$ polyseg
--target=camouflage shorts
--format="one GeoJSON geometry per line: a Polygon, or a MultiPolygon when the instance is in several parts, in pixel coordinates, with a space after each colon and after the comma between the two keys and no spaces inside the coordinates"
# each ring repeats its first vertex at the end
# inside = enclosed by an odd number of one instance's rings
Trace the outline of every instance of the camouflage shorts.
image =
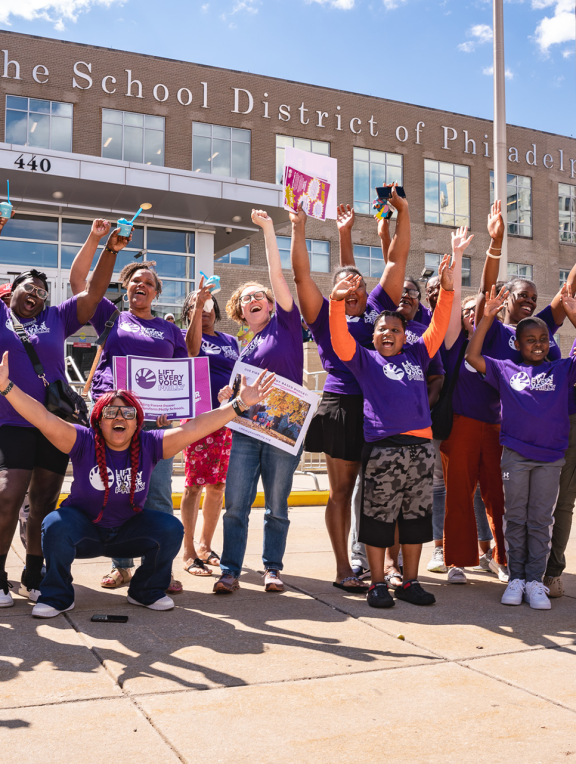
{"type": "Polygon", "coordinates": [[[395,523],[401,511],[404,521],[421,519],[432,513],[432,483],[435,459],[435,451],[432,443],[424,443],[419,445],[388,447],[373,446],[364,473],[363,515],[385,523],[395,523]]]}

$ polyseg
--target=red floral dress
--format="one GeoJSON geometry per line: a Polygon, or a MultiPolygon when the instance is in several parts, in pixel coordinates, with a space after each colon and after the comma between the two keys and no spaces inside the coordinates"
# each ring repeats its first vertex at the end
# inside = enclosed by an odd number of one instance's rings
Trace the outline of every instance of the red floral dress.
{"type": "Polygon", "coordinates": [[[184,449],[185,461],[185,483],[186,487],[212,485],[225,482],[227,473],[232,441],[232,432],[228,427],[223,428],[192,444],[184,449]]]}

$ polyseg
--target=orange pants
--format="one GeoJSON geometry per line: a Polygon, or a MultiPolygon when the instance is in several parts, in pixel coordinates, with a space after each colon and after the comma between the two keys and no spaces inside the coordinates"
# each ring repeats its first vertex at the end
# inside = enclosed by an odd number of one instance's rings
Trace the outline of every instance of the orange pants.
{"type": "Polygon", "coordinates": [[[470,567],[478,564],[479,560],[477,528],[474,511],[473,499],[478,481],[495,543],[493,557],[499,564],[506,564],[503,530],[504,498],[500,465],[502,448],[499,442],[500,426],[454,414],[452,431],[449,438],[441,443],[441,449],[444,477],[446,488],[446,508],[444,528],[444,558],[446,566],[470,567]]]}

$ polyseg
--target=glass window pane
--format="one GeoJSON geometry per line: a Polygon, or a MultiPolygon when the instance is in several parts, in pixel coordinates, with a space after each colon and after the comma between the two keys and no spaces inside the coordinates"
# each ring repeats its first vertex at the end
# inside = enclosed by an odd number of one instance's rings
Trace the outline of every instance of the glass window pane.
{"type": "Polygon", "coordinates": [[[356,160],[369,161],[369,152],[368,150],[355,147],[353,150],[353,158],[356,160]]]}
{"type": "Polygon", "coordinates": [[[398,166],[402,167],[402,155],[397,154],[387,153],[387,164],[390,165],[398,166]]]}
{"type": "Polygon", "coordinates": [[[142,163],[143,159],[143,129],[136,127],[128,127],[124,126],[124,138],[123,157],[124,161],[142,163]]]}
{"type": "Polygon", "coordinates": [[[330,248],[330,241],[312,240],[312,252],[320,254],[329,254],[330,248]]]}
{"type": "Polygon", "coordinates": [[[364,202],[368,205],[370,201],[369,164],[367,163],[355,160],[354,163],[354,202],[355,206],[358,201],[364,202]]]}
{"type": "Polygon", "coordinates": [[[367,258],[355,258],[356,266],[364,277],[370,277],[370,260],[367,258]]]}
{"type": "Polygon", "coordinates": [[[211,139],[206,137],[194,137],[193,142],[193,172],[210,173],[211,171],[211,139]]]}
{"type": "Polygon", "coordinates": [[[29,99],[29,111],[34,112],[48,114],[50,113],[50,101],[34,99],[29,99]]]}
{"type": "Polygon", "coordinates": [[[276,147],[283,147],[288,146],[293,147],[294,143],[294,139],[290,136],[276,135],[276,147]]]}
{"type": "Polygon", "coordinates": [[[385,259],[384,258],[382,250],[380,247],[371,247],[370,250],[370,255],[372,259],[381,260],[385,259]]]}
{"type": "Polygon", "coordinates": [[[20,110],[28,111],[28,99],[19,97],[11,96],[7,95],[6,98],[6,108],[20,109],[20,110]]]}
{"type": "Polygon", "coordinates": [[[250,249],[249,245],[246,245],[230,253],[230,262],[233,264],[241,264],[248,265],[250,259],[249,257],[250,249]]]}
{"type": "Polygon", "coordinates": [[[283,148],[276,148],[276,184],[283,184],[284,170],[284,156],[285,156],[283,148]]]}
{"type": "Polygon", "coordinates": [[[459,177],[469,178],[469,170],[468,166],[454,165],[454,174],[459,177]]]}
{"type": "Polygon", "coordinates": [[[87,221],[79,221],[62,219],[62,229],[61,238],[62,242],[81,244],[84,243],[91,231],[91,222],[87,221]]]}
{"type": "Polygon", "coordinates": [[[211,159],[212,173],[216,175],[231,177],[231,142],[213,138],[213,151],[211,159]]]}
{"type": "Polygon", "coordinates": [[[294,148],[306,151],[311,151],[311,141],[307,139],[298,138],[294,138],[294,148]]]}
{"type": "Polygon", "coordinates": [[[122,125],[122,112],[114,110],[103,109],[102,114],[103,122],[110,123],[118,124],[122,125]]]}
{"type": "Polygon", "coordinates": [[[29,239],[36,239],[54,241],[58,240],[58,219],[36,216],[27,216],[18,214],[8,221],[3,228],[2,237],[7,237],[29,239]]]}
{"type": "Polygon", "coordinates": [[[216,125],[212,126],[213,133],[213,137],[218,139],[231,140],[231,128],[223,126],[216,125]]]}
{"type": "Polygon", "coordinates": [[[425,171],[434,172],[438,172],[438,162],[426,159],[424,162],[425,171]]]}
{"type": "Polygon", "coordinates": [[[135,127],[143,127],[144,123],[144,115],[140,114],[133,113],[127,112],[123,112],[124,125],[135,127]]]}
{"type": "Polygon", "coordinates": [[[355,211],[360,214],[371,214],[371,205],[368,203],[360,202],[355,199],[354,204],[355,211]]]}
{"type": "Polygon", "coordinates": [[[330,154],[330,144],[326,142],[312,141],[312,150],[314,153],[329,156],[330,154]]]}
{"type": "Polygon", "coordinates": [[[428,210],[437,212],[439,208],[438,183],[438,175],[426,171],[425,176],[425,208],[428,210]]]}
{"type": "Polygon", "coordinates": [[[313,254],[311,262],[311,270],[317,272],[321,272],[328,273],[330,270],[330,259],[329,255],[319,254],[313,254]]]}
{"type": "Polygon", "coordinates": [[[160,277],[173,277],[188,278],[189,276],[187,265],[189,258],[180,256],[174,256],[155,253],[148,250],[147,258],[156,261],[156,271],[160,277]]]}
{"type": "MultiPolygon", "coordinates": [[[[57,267],[57,244],[38,243],[23,241],[14,241],[0,240],[0,263],[20,266],[24,263],[33,263],[35,268],[57,267]]],[[[4,231],[6,231],[7,226],[6,224],[4,231]]]]}
{"type": "Polygon", "coordinates": [[[250,178],[250,143],[240,143],[232,142],[232,177],[248,179],[250,178]]]}
{"type": "Polygon", "coordinates": [[[145,130],[145,147],[144,162],[151,165],[162,166],[164,165],[164,132],[153,130],[145,130]]]}
{"type": "Polygon", "coordinates": [[[24,146],[27,141],[27,113],[25,112],[8,110],[6,112],[6,142],[24,146]]]}
{"type": "Polygon", "coordinates": [[[366,201],[372,201],[376,196],[375,188],[382,186],[386,183],[386,168],[381,165],[370,163],[370,190],[369,188],[370,198],[366,201]]]}
{"type": "Polygon", "coordinates": [[[102,138],[103,142],[102,149],[102,157],[111,159],[122,160],[122,125],[117,125],[104,123],[102,127],[102,138]]]}
{"type": "Polygon", "coordinates": [[[251,142],[251,132],[248,130],[233,128],[232,131],[232,140],[242,142],[251,142]]]}
{"type": "Polygon", "coordinates": [[[370,273],[371,277],[379,278],[383,275],[384,264],[383,260],[381,261],[375,260],[371,260],[371,271],[370,273]]]}
{"type": "Polygon", "coordinates": [[[403,180],[402,175],[402,168],[394,166],[387,166],[386,177],[386,183],[398,183],[398,185],[402,185],[403,180]]]}
{"type": "Polygon", "coordinates": [[[174,231],[159,229],[148,228],[147,241],[147,250],[156,250],[172,252],[186,253],[187,236],[185,231],[174,231]]]}
{"type": "Polygon", "coordinates": [[[209,138],[212,134],[212,126],[209,124],[194,122],[193,125],[193,135],[208,136],[209,138]]]}
{"type": "Polygon", "coordinates": [[[63,117],[72,118],[73,114],[73,105],[65,103],[51,102],[52,110],[52,116],[56,116],[55,115],[63,117]]]}
{"type": "Polygon", "coordinates": [[[439,222],[439,214],[427,211],[425,213],[425,222],[427,223],[438,224],[439,222]]]}
{"type": "Polygon", "coordinates": [[[370,150],[370,162],[382,164],[386,164],[386,153],[384,152],[370,150]]]}
{"type": "Polygon", "coordinates": [[[45,114],[30,113],[28,124],[28,145],[33,147],[50,148],[50,117],[45,114]]]}
{"type": "Polygon", "coordinates": [[[170,281],[166,280],[163,281],[162,290],[159,300],[163,303],[173,302],[181,304],[191,289],[192,287],[188,282],[180,281],[170,281]]]}
{"type": "Polygon", "coordinates": [[[148,128],[157,130],[164,131],[164,118],[156,116],[149,115],[145,115],[145,127],[148,128]]]}
{"type": "Polygon", "coordinates": [[[50,148],[55,150],[71,152],[72,148],[72,122],[69,118],[51,116],[51,129],[50,148]]]}
{"type": "Polygon", "coordinates": [[[439,172],[444,174],[453,175],[454,173],[454,166],[455,165],[447,163],[442,162],[438,163],[439,167],[439,172]]]}

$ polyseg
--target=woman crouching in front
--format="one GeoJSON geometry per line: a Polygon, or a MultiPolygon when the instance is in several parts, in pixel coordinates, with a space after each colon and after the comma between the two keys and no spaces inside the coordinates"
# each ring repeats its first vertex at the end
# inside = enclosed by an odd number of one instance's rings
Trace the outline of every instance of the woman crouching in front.
{"type": "Polygon", "coordinates": [[[143,509],[153,468],[162,459],[170,459],[190,444],[221,428],[235,417],[244,407],[256,404],[266,396],[274,381],[274,376],[262,372],[251,387],[243,378],[239,398],[173,429],[142,431],[144,414],[138,399],[128,390],[110,391],[99,398],[91,414],[91,428],[70,424],[49,413],[45,407],[10,382],[7,351],[0,365],[0,392],[24,418],[40,431],[59,450],[70,455],[75,473],[69,497],[60,508],[47,515],[42,526],[42,545],[47,569],[32,616],[43,618],[53,617],[74,607],[71,567],[75,558],[116,557],[142,557],[142,563],[131,580],[128,592],[128,603],[156,610],[168,610],[174,607],[173,600],[164,593],[170,583],[172,564],[181,546],[184,531],[181,522],[171,514],[143,509]]]}

